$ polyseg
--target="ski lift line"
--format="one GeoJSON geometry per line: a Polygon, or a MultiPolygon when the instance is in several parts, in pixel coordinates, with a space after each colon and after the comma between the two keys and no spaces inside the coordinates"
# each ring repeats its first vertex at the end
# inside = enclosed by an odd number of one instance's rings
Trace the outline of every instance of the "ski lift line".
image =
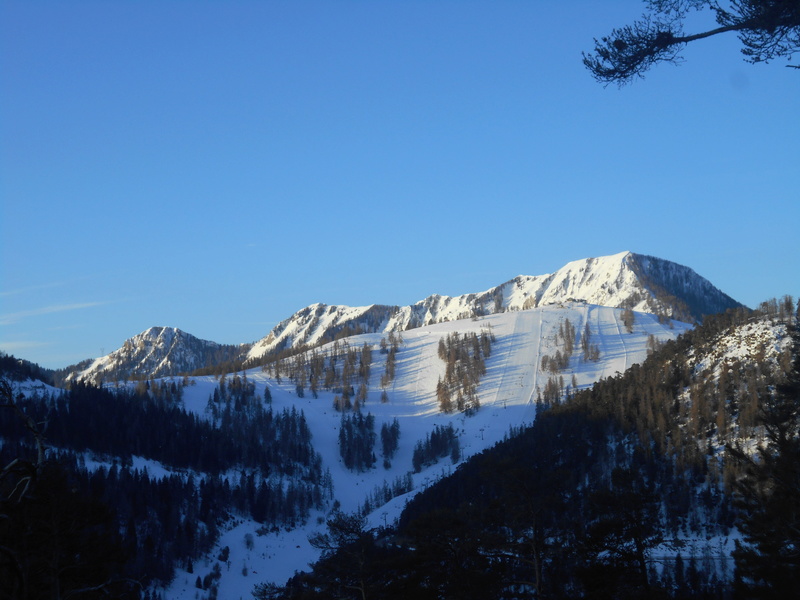
{"type": "Polygon", "coordinates": [[[540,362],[539,358],[541,354],[543,335],[543,311],[539,308],[539,336],[535,350],[531,353],[536,360],[534,362],[534,373],[533,384],[527,405],[533,410],[533,414],[535,415],[535,404],[536,402],[534,398],[538,391],[538,381],[540,366],[540,362]]]}
{"type": "MultiPolygon", "coordinates": [[[[419,385],[422,364],[422,352],[417,352],[417,356],[415,368],[416,374],[415,384],[414,385],[413,402],[418,401],[419,385]]],[[[424,337],[427,333],[416,332],[417,339],[424,337]]]]}
{"type": "MultiPolygon", "coordinates": [[[[601,335],[602,325],[601,310],[597,307],[595,307],[590,310],[594,319],[597,336],[602,344],[602,356],[606,358],[609,354],[607,346],[606,336],[601,335]]],[[[603,370],[600,379],[610,376],[607,372],[612,367],[610,361],[602,360],[603,370]]]]}
{"type": "Polygon", "coordinates": [[[624,362],[623,365],[623,372],[627,371],[628,365],[628,355],[626,346],[620,325],[619,320],[619,316],[618,311],[612,309],[613,314],[617,330],[621,345],[622,345],[624,362]]]}

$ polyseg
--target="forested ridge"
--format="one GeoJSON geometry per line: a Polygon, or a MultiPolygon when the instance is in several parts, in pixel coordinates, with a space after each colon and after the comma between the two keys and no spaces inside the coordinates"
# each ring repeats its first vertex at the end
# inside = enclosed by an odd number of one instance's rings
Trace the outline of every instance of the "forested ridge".
{"type": "MultiPolygon", "coordinates": [[[[0,514],[3,547],[0,553],[0,597],[17,598],[61,597],[82,587],[96,587],[97,597],[108,592],[138,599],[150,584],[170,582],[175,565],[187,567],[210,550],[225,522],[241,517],[253,518],[266,530],[305,522],[310,511],[328,503],[332,489],[329,475],[322,472],[320,456],[315,452],[303,414],[293,409],[274,412],[268,402],[254,396],[254,387],[235,375],[227,384],[223,377],[209,401],[210,420],[185,412],[180,402],[180,384],[142,382],[134,388],[106,389],[79,382],[63,393],[14,398],[11,385],[5,385],[0,419],[0,465],[4,465],[0,514]],[[166,474],[151,474],[132,465],[132,456],[142,457],[170,471],[166,474]],[[75,548],[65,547],[61,541],[67,535],[75,548]],[[63,575],[84,570],[83,578],[63,575]]],[[[214,578],[199,582],[213,595],[214,578]]]]}
{"type": "Polygon", "coordinates": [[[23,359],[19,359],[4,352],[0,351],[0,373],[4,377],[11,381],[20,381],[28,379],[35,379],[49,384],[53,384],[53,378],[55,371],[43,368],[36,364],[30,362],[23,359]]]}
{"type": "Polygon", "coordinates": [[[599,383],[559,404],[540,405],[535,424],[467,461],[451,475],[413,497],[395,528],[370,530],[357,518],[334,514],[328,523],[334,543],[310,572],[297,575],[283,587],[264,585],[255,588],[256,598],[732,598],[781,597],[800,586],[797,531],[800,497],[800,364],[797,313],[790,298],[765,303],[755,311],[740,309],[708,318],[703,325],[655,351],[644,363],[599,383]],[[785,342],[776,347],[762,333],[768,329],[785,342]],[[731,344],[740,351],[725,354],[731,344]]]}

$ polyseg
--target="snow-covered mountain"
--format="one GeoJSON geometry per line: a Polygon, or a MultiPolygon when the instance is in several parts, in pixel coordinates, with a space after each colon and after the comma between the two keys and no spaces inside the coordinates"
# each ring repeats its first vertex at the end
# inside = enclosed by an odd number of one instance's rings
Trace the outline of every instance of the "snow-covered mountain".
{"type": "Polygon", "coordinates": [[[83,379],[97,381],[104,379],[118,381],[134,376],[157,377],[169,376],[192,371],[207,366],[217,364],[241,357],[249,349],[248,345],[236,346],[222,345],[212,341],[200,339],[179,329],[170,327],[153,327],[125,341],[122,347],[107,355],[94,360],[71,372],[67,377],[66,381],[74,381],[83,379]]]}
{"type": "MultiPolygon", "coordinates": [[[[331,408],[335,391],[321,390],[317,398],[297,396],[294,382],[284,378],[281,382],[258,368],[246,372],[260,396],[264,385],[270,388],[274,407],[302,409],[312,433],[314,442],[333,478],[335,498],[345,512],[358,511],[370,496],[410,471],[415,447],[436,427],[453,425],[460,441],[462,461],[501,442],[511,429],[532,424],[537,412],[537,400],[551,380],[562,378],[577,390],[589,388],[599,379],[617,377],[634,364],[641,364],[652,349],[692,329],[688,324],[663,320],[652,314],[635,312],[630,333],[624,325],[622,309],[573,302],[429,325],[403,333],[398,353],[397,374],[389,388],[389,402],[379,401],[379,381],[387,360],[386,354],[373,353],[369,396],[362,410],[374,415],[376,431],[396,418],[400,427],[400,445],[388,468],[375,467],[364,472],[347,470],[339,456],[338,435],[342,415],[331,408]],[[438,355],[439,340],[457,331],[462,335],[489,330],[497,337],[477,392],[481,399],[480,409],[470,416],[457,412],[441,413],[435,387],[447,368],[438,355]],[[576,350],[557,375],[545,370],[542,358],[565,350],[568,344],[562,333],[568,321],[576,331],[575,348],[581,346],[581,337],[587,330],[600,353],[589,361],[576,350]]],[[[718,324],[681,351],[692,383],[677,392],[683,416],[690,415],[691,396],[702,384],[714,393],[725,371],[748,374],[731,388],[741,409],[757,372],[771,375],[786,368],[791,355],[791,342],[786,324],[779,320],[760,317],[726,326],[718,324]]],[[[325,530],[322,522],[310,520],[301,526],[256,537],[253,549],[242,542],[259,524],[244,519],[223,534],[216,547],[230,547],[230,562],[244,567],[224,572],[218,586],[220,597],[246,596],[255,581],[281,582],[297,570],[303,569],[320,555],[309,543],[309,535],[325,530]]],[[[413,490],[376,506],[367,516],[370,529],[394,522],[412,496],[456,469],[448,458],[412,474],[413,490]]],[[[685,542],[691,552],[727,561],[734,543],[728,538],[707,538],[687,529],[685,542]]],[[[165,596],[171,600],[190,600],[196,593],[197,566],[194,573],[179,569],[165,596]]],[[[186,393],[184,406],[202,416],[215,380],[201,377],[186,393]]],[[[696,439],[703,453],[720,452],[729,439],[706,433],[696,439]]],[[[346,342],[354,348],[379,342],[381,333],[355,335],[346,342]]],[[[331,351],[332,343],[317,349],[322,355],[331,351]]],[[[741,432],[740,426],[729,426],[729,435],[741,432]]],[[[729,417],[729,424],[736,423],[737,417],[729,417]]],[[[716,414],[706,417],[714,422],[716,414]]]]}
{"type": "MultiPolygon", "coordinates": [[[[654,344],[672,340],[691,328],[689,324],[661,319],[651,313],[635,312],[631,330],[625,327],[622,309],[575,302],[566,303],[431,324],[403,332],[399,339],[395,375],[386,388],[388,401],[381,401],[382,377],[387,369],[388,354],[377,352],[383,333],[363,333],[346,339],[347,346],[356,350],[367,344],[373,347],[367,397],[360,412],[374,416],[376,433],[397,419],[400,435],[398,448],[388,467],[378,464],[365,471],[347,469],[341,457],[339,435],[343,415],[332,407],[340,390],[320,388],[316,398],[308,390],[299,397],[296,382],[287,376],[286,364],[281,379],[270,369],[253,368],[246,371],[247,380],[255,386],[255,397],[263,397],[265,387],[270,389],[273,410],[302,409],[315,446],[332,478],[334,498],[345,512],[357,512],[371,496],[402,477],[411,476],[414,492],[396,497],[371,513],[370,522],[374,528],[397,519],[408,497],[455,469],[449,458],[412,473],[414,449],[437,427],[453,426],[458,436],[462,461],[502,441],[512,429],[529,425],[535,419],[538,401],[553,382],[564,380],[564,394],[587,388],[601,378],[611,377],[644,360],[654,344]],[[436,383],[445,376],[447,365],[439,356],[439,341],[457,332],[461,336],[491,332],[495,339],[477,390],[481,407],[469,416],[463,412],[442,413],[436,383]],[[544,367],[543,358],[562,352],[566,358],[563,369],[556,371],[544,367]],[[598,353],[587,359],[580,350],[583,337],[588,334],[598,353]],[[563,331],[575,332],[567,340],[563,331]]],[[[219,584],[219,597],[245,597],[256,579],[281,583],[320,555],[309,543],[308,536],[325,528],[313,519],[296,529],[255,537],[255,548],[247,550],[242,537],[260,527],[247,519],[223,535],[217,546],[230,548],[232,564],[244,565],[249,575],[240,577],[238,568],[224,573],[219,584]]],[[[211,377],[192,377],[193,384],[184,390],[184,407],[202,418],[208,418],[208,401],[219,381],[211,377]]],[[[193,575],[180,569],[166,596],[171,600],[194,598],[197,567],[193,575]]],[[[328,343],[312,351],[328,358],[335,344],[328,343]]]]}
{"type": "Polygon", "coordinates": [[[435,323],[575,301],[617,308],[628,308],[690,323],[701,322],[704,315],[715,314],[741,305],[689,268],[663,259],[626,252],[609,256],[572,261],[552,274],[533,276],[522,275],[486,291],[453,297],[432,295],[410,306],[373,305],[360,307],[334,306],[318,303],[306,307],[280,323],[264,338],[253,345],[246,357],[250,360],[257,360],[271,351],[303,345],[311,345],[350,333],[401,331],[435,323]]]}
{"type": "MultiPolygon", "coordinates": [[[[537,399],[545,397],[549,386],[558,385],[561,397],[592,386],[598,379],[618,376],[664,342],[693,329],[690,324],[667,320],[651,313],[625,310],[578,301],[567,301],[531,308],[424,325],[395,336],[397,347],[393,377],[384,384],[390,353],[379,351],[384,332],[358,334],[336,344],[328,343],[283,362],[280,378],[275,367],[247,369],[244,380],[253,387],[253,399],[268,399],[274,411],[297,410],[309,427],[313,445],[332,484],[332,500],[346,512],[364,511],[373,529],[397,519],[408,499],[457,468],[449,457],[416,470],[413,465],[416,449],[438,427],[452,427],[460,444],[460,462],[500,442],[515,429],[531,424],[537,416],[537,399]],[[390,462],[363,470],[345,467],[341,451],[342,413],[333,408],[342,387],[321,385],[318,392],[301,394],[290,363],[309,370],[315,356],[323,357],[327,365],[338,351],[340,374],[349,349],[360,354],[365,344],[373,347],[364,379],[367,392],[361,411],[374,417],[375,433],[396,421],[399,425],[399,445],[390,462]],[[483,336],[488,331],[495,340],[476,389],[481,407],[469,414],[460,411],[444,412],[436,389],[449,368],[440,351],[441,341],[455,334],[483,336]],[[398,481],[409,482],[410,491],[389,499],[384,493],[398,481]],[[559,354],[565,359],[557,369],[554,365],[559,354]]],[[[164,596],[170,600],[197,598],[197,580],[210,575],[223,548],[233,568],[223,569],[216,584],[220,597],[247,597],[254,583],[269,581],[279,583],[320,556],[309,542],[309,536],[323,531],[327,508],[285,528],[267,528],[244,512],[221,525],[221,534],[212,552],[189,567],[180,567],[164,596]]],[[[713,393],[733,373],[761,373],[773,370],[791,358],[787,328],[780,319],[750,319],[743,310],[744,320],[727,328],[726,318],[707,320],[709,333],[681,346],[678,354],[687,360],[686,372],[712,383],[705,386],[713,393]]],[[[213,421],[216,404],[211,401],[225,379],[199,375],[188,379],[178,406],[205,421],[213,421]]],[[[134,468],[159,476],[207,477],[141,457],[134,457],[134,468]]],[[[154,329],[132,339],[124,347],[130,355],[137,344],[156,346],[155,339],[172,340],[177,330],[154,329]]],[[[698,553],[707,552],[727,556],[730,546],[717,539],[689,539],[698,553]]],[[[690,407],[680,413],[689,416],[699,385],[692,384],[679,391],[678,401],[690,407]]],[[[739,407],[745,406],[744,395],[751,395],[750,378],[746,385],[733,389],[739,407]]],[[[700,442],[706,454],[710,438],[717,448],[725,441],[704,434],[700,442]]],[[[738,417],[726,420],[727,432],[739,431],[738,417]]],[[[239,481],[240,472],[226,474],[232,482],[239,481]]]]}
{"type": "Polygon", "coordinates": [[[322,343],[353,334],[399,332],[432,324],[576,301],[615,308],[626,308],[688,323],[699,323],[704,315],[714,314],[741,305],[689,268],[666,260],[627,252],[614,255],[573,261],[551,274],[532,276],[522,275],[483,292],[450,297],[434,294],[410,306],[373,305],[357,307],[314,304],[304,308],[280,323],[265,337],[252,345],[227,346],[199,339],[176,328],[154,327],[126,341],[121,348],[108,355],[76,366],[65,379],[119,380],[134,376],[158,377],[187,372],[233,360],[242,360],[254,365],[272,351],[322,343]]]}

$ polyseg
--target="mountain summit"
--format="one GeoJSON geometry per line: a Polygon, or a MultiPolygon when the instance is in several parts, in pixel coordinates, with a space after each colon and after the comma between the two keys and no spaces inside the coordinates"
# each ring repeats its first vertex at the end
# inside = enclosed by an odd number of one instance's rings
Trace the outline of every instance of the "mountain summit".
{"type": "Polygon", "coordinates": [[[306,307],[280,323],[264,338],[253,345],[246,358],[256,360],[270,352],[305,344],[310,345],[354,333],[400,331],[434,323],[574,301],[617,308],[627,308],[693,324],[701,322],[704,315],[714,314],[742,305],[718,289],[690,268],[662,259],[630,252],[623,252],[610,256],[584,259],[570,262],[554,273],[536,276],[521,275],[486,291],[453,297],[432,295],[410,306],[373,305],[360,307],[334,306],[318,303],[306,307]]]}
{"type": "Polygon", "coordinates": [[[159,377],[191,372],[201,368],[225,362],[237,358],[250,347],[245,345],[239,346],[222,345],[212,341],[200,339],[179,329],[171,327],[153,327],[125,341],[122,347],[112,353],[81,365],[83,369],[74,369],[67,377],[67,381],[85,379],[97,380],[103,378],[119,381],[133,376],[146,377],[159,377]]]}

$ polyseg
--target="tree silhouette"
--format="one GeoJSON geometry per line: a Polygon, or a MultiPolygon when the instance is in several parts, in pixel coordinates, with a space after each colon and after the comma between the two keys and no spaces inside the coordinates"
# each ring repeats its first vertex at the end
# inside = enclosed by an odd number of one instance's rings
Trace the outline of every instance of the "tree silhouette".
{"type": "Polygon", "coordinates": [[[38,424],[20,408],[10,383],[0,378],[0,409],[14,410],[35,442],[35,449],[25,453],[20,445],[20,454],[0,468],[0,591],[0,597],[13,599],[44,598],[98,597],[102,594],[124,599],[140,597],[141,584],[121,576],[126,559],[114,513],[111,508],[98,499],[82,493],[74,479],[56,462],[45,457],[43,437],[38,424]]]}
{"type": "Polygon", "coordinates": [[[786,380],[777,386],[775,397],[767,399],[763,404],[760,416],[766,434],[766,445],[759,449],[754,458],[737,445],[728,449],[744,465],[744,476],[737,484],[743,516],[740,526],[746,543],[737,543],[735,554],[737,573],[737,585],[746,597],[769,597],[776,592],[790,592],[800,586],[800,466],[800,332],[794,331],[793,339],[795,356],[792,369],[787,375],[786,380]]]}
{"type": "MultiPolygon", "coordinates": [[[[645,0],[647,7],[645,14],[632,24],[613,30],[609,35],[596,40],[593,52],[583,54],[583,62],[598,82],[623,85],[642,75],[652,66],[661,62],[677,64],[682,60],[679,52],[690,42],[728,32],[735,32],[740,40],[745,60],[752,63],[765,62],[781,57],[789,58],[800,49],[800,3],[796,0],[730,0],[726,2],[715,0],[645,0]],[[683,25],[692,12],[711,11],[719,27],[703,32],[685,35],[683,25]]],[[[797,69],[800,65],[788,65],[797,69]]]]}
{"type": "Polygon", "coordinates": [[[322,552],[322,559],[315,567],[315,573],[338,598],[353,591],[363,600],[367,600],[370,583],[370,570],[371,556],[374,552],[374,539],[367,527],[366,519],[360,515],[337,512],[327,521],[328,531],[312,535],[309,539],[311,545],[322,552]],[[339,560],[330,560],[337,556],[339,560]]]}

